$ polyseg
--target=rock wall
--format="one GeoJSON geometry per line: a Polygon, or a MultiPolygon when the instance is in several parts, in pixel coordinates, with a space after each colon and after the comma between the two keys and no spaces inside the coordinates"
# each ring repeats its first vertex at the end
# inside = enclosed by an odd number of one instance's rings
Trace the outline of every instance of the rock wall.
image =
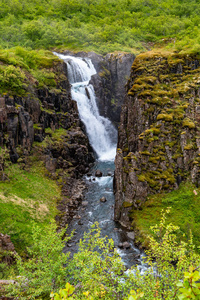
{"type": "Polygon", "coordinates": [[[131,67],[135,57],[132,53],[124,53],[118,52],[114,53],[110,53],[105,56],[99,55],[93,52],[89,52],[87,53],[83,52],[73,53],[69,51],[66,51],[65,54],[80,57],[87,57],[91,59],[97,71],[97,74],[93,75],[91,79],[91,83],[93,84],[95,91],[97,104],[101,115],[106,117],[110,119],[114,124],[119,125],[121,108],[124,100],[125,85],[130,74],[131,67]]]}
{"type": "Polygon", "coordinates": [[[45,157],[47,169],[51,172],[55,171],[55,168],[65,168],[63,160],[69,160],[74,167],[72,177],[79,178],[88,171],[88,166],[93,160],[92,150],[89,144],[87,137],[82,130],[83,126],[79,118],[76,102],[71,99],[70,89],[70,85],[65,75],[65,64],[60,63],[53,72],[59,73],[59,80],[56,89],[52,90],[47,87],[40,89],[32,89],[26,97],[11,96],[7,95],[0,97],[0,147],[5,145],[9,151],[10,159],[15,164],[20,157],[29,156],[34,141],[42,142],[49,133],[45,133],[45,129],[50,128],[53,132],[57,129],[62,128],[67,130],[67,136],[64,137],[60,147],[53,147],[53,144],[45,149],[45,157]]]}
{"type": "Polygon", "coordinates": [[[133,63],[131,74],[126,87],[125,103],[122,109],[118,137],[118,145],[117,154],[115,162],[116,166],[114,181],[114,187],[116,203],[115,206],[115,219],[125,226],[130,228],[131,220],[131,211],[142,208],[142,205],[150,194],[177,189],[179,185],[182,181],[191,180],[194,184],[199,185],[200,181],[200,103],[199,75],[200,59],[197,55],[177,54],[166,54],[151,52],[139,55],[133,63]]]}

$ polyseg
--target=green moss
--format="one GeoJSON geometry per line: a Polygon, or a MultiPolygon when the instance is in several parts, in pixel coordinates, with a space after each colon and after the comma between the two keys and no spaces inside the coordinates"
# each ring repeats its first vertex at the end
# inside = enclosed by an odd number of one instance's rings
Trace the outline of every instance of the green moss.
{"type": "Polygon", "coordinates": [[[189,150],[193,149],[193,144],[189,144],[185,146],[184,149],[185,150],[189,150]]]}
{"type": "Polygon", "coordinates": [[[123,204],[122,204],[124,208],[128,208],[133,206],[133,204],[129,202],[125,202],[127,201],[123,202],[123,204]]]}
{"type": "Polygon", "coordinates": [[[149,151],[144,151],[140,153],[143,155],[151,156],[149,155],[151,155],[149,151]]]}
{"type": "Polygon", "coordinates": [[[157,120],[164,120],[169,122],[173,121],[173,114],[160,114],[157,116],[157,120]]]}
{"type": "Polygon", "coordinates": [[[138,181],[145,182],[146,180],[146,178],[144,174],[141,174],[136,177],[138,177],[138,181]]]}
{"type": "Polygon", "coordinates": [[[190,129],[194,129],[195,127],[195,125],[193,121],[188,118],[185,118],[182,123],[183,128],[184,127],[188,127],[190,129]]]}

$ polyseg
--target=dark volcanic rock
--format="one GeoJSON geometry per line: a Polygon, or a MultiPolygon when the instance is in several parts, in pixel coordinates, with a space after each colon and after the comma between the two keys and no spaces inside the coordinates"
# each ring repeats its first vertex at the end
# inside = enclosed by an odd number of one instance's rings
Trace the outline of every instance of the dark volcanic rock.
{"type": "Polygon", "coordinates": [[[102,177],[102,172],[100,170],[96,170],[95,175],[97,177],[102,177]]]}
{"type": "Polygon", "coordinates": [[[14,246],[10,239],[10,236],[6,234],[7,235],[0,233],[0,254],[1,254],[0,258],[0,262],[3,262],[9,264],[13,263],[14,259],[15,261],[14,255],[16,254],[14,246]]]}
{"type": "Polygon", "coordinates": [[[198,79],[198,68],[200,64],[198,58],[193,55],[183,55],[175,54],[171,56],[159,53],[146,53],[138,56],[133,64],[130,78],[127,83],[125,101],[122,111],[118,135],[118,147],[115,163],[116,167],[114,180],[115,204],[115,219],[125,226],[130,228],[131,222],[131,210],[141,208],[146,199],[149,194],[177,189],[180,183],[188,179],[199,186],[200,182],[200,160],[199,156],[200,150],[200,129],[199,125],[200,117],[200,93],[198,79]]]}

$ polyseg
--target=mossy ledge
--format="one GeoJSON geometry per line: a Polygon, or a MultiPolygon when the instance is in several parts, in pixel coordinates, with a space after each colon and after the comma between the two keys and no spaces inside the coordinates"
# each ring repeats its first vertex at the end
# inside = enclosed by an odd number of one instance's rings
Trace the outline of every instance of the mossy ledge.
{"type": "MultiPolygon", "coordinates": [[[[114,185],[114,189],[116,202],[115,207],[115,219],[125,226],[129,228],[133,226],[140,227],[137,223],[137,215],[141,215],[149,197],[156,195],[160,195],[160,204],[162,201],[163,193],[167,194],[174,190],[178,190],[180,185],[187,181],[193,183],[192,189],[200,185],[200,128],[199,124],[200,118],[200,81],[199,77],[200,63],[200,55],[196,54],[182,53],[174,53],[154,51],[150,51],[137,56],[132,66],[131,74],[126,86],[126,93],[124,105],[122,108],[119,130],[118,149],[115,163],[116,167],[114,185]],[[125,203],[129,203],[128,207],[125,203]]],[[[151,208],[148,207],[145,211],[145,215],[149,211],[151,215],[151,208]]],[[[191,202],[191,208],[195,203],[191,202]]]]}

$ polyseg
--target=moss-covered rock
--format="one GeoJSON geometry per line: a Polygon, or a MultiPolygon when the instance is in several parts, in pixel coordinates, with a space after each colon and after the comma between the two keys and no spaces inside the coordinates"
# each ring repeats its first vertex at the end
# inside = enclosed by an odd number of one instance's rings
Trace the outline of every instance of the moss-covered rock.
{"type": "Polygon", "coordinates": [[[195,185],[200,185],[200,166],[199,161],[200,145],[198,121],[200,121],[199,74],[200,57],[193,55],[173,53],[151,52],[140,54],[135,60],[132,66],[132,71],[126,87],[125,103],[122,109],[119,133],[118,149],[122,149],[126,146],[126,153],[117,150],[115,180],[115,193],[116,197],[115,214],[115,219],[120,221],[123,225],[130,226],[131,220],[129,213],[130,209],[123,205],[124,202],[132,203],[132,210],[140,208],[146,200],[148,195],[164,191],[171,191],[178,188],[179,184],[183,181],[190,179],[195,185]],[[122,159],[129,156],[129,151],[137,159],[122,159]]]}

